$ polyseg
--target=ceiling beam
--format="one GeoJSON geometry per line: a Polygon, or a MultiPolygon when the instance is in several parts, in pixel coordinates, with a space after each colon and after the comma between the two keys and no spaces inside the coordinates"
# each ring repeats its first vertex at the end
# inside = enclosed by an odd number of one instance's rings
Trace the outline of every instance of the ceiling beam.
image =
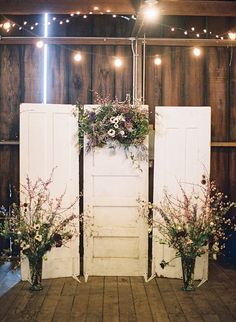
{"type": "Polygon", "coordinates": [[[0,14],[26,15],[31,14],[40,14],[44,13],[65,14],[75,13],[78,11],[82,14],[92,12],[95,14],[101,14],[99,13],[108,14],[136,14],[139,7],[139,0],[119,0],[119,4],[115,1],[105,0],[40,0],[39,1],[33,0],[21,1],[17,0],[0,0],[0,14]],[[94,9],[96,6],[98,9],[94,9]]]}
{"type": "Polygon", "coordinates": [[[170,15],[191,16],[236,16],[236,1],[216,1],[186,0],[160,0],[158,4],[160,11],[160,15],[170,15]]]}
{"type": "MultiPolygon", "coordinates": [[[[137,14],[141,6],[144,2],[144,0],[120,0],[118,1],[104,0],[38,0],[40,1],[32,0],[22,1],[16,0],[0,0],[0,14],[24,15],[45,13],[45,12],[57,14],[67,14],[79,11],[83,14],[92,11],[96,13],[126,14],[128,15],[137,14]],[[96,5],[99,9],[95,11],[94,8],[96,5]]],[[[199,16],[236,16],[236,1],[212,0],[159,0],[158,5],[159,6],[161,15],[199,16]]]]}
{"type": "MultiPolygon", "coordinates": [[[[33,37],[2,37],[0,40],[0,45],[35,45],[38,40],[43,40],[46,44],[53,45],[111,45],[126,45],[130,46],[131,42],[135,40],[135,38],[118,38],[86,37],[51,37],[47,38],[33,37]]],[[[209,47],[236,47],[236,41],[213,39],[198,39],[162,38],[148,38],[144,39],[142,38],[137,38],[137,40],[140,44],[145,42],[146,46],[173,46],[177,47],[179,46],[190,47],[194,46],[209,47]]]]}

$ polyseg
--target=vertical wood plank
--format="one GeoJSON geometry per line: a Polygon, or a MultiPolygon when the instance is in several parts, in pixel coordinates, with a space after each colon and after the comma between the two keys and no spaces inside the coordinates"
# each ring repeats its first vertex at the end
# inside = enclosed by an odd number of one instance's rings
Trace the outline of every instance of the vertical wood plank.
{"type": "Polygon", "coordinates": [[[119,304],[120,322],[136,322],[135,310],[133,300],[130,282],[130,278],[128,277],[118,277],[118,286],[119,300],[119,304]]]}
{"type": "Polygon", "coordinates": [[[207,105],[211,106],[212,122],[212,141],[227,141],[228,137],[228,77],[228,53],[226,48],[222,47],[214,48],[216,47],[209,47],[207,57],[208,55],[207,64],[207,83],[205,84],[207,89],[206,96],[207,94],[207,105]]]}
{"type": "Polygon", "coordinates": [[[131,47],[125,46],[116,46],[115,51],[115,55],[121,59],[123,63],[121,67],[115,69],[115,78],[114,93],[117,98],[121,101],[124,101],[126,97],[126,94],[130,94],[131,97],[132,95],[132,56],[131,47]]]}
{"type": "Polygon", "coordinates": [[[192,48],[186,48],[184,54],[185,60],[184,62],[185,64],[183,72],[185,77],[184,82],[184,93],[183,91],[184,99],[184,105],[189,106],[201,106],[205,105],[205,92],[204,87],[205,89],[204,78],[204,63],[205,57],[204,48],[201,48],[202,53],[199,57],[195,57],[192,52],[192,48]]]}
{"type": "Polygon", "coordinates": [[[161,58],[162,56],[162,49],[159,48],[161,47],[153,46],[149,46],[147,47],[146,48],[146,81],[145,85],[146,89],[146,97],[145,104],[146,102],[149,106],[149,111],[150,121],[153,125],[155,121],[155,106],[162,105],[162,70],[166,67],[162,65],[164,64],[158,66],[154,64],[154,60],[156,55],[160,55],[161,58]]]}
{"type": "Polygon", "coordinates": [[[92,92],[91,83],[92,79],[91,74],[92,73],[91,66],[91,59],[92,55],[91,50],[91,46],[73,46],[69,47],[65,47],[68,49],[67,55],[68,55],[69,78],[68,83],[68,93],[69,99],[68,103],[75,104],[78,99],[81,104],[87,104],[92,102],[91,98],[92,96],[92,92]],[[79,52],[82,57],[82,61],[78,62],[74,62],[74,55],[79,52]]]}
{"type": "Polygon", "coordinates": [[[114,50],[114,46],[93,46],[93,52],[92,69],[91,73],[92,85],[92,90],[98,93],[104,97],[111,96],[109,97],[114,98],[115,93],[114,92],[114,54],[115,54],[114,50]]]}
{"type": "Polygon", "coordinates": [[[19,137],[19,127],[18,123],[19,117],[20,92],[21,88],[20,80],[20,46],[14,45],[5,45],[0,47],[0,118],[1,122],[0,131],[0,140],[13,140],[19,137]]]}
{"type": "Polygon", "coordinates": [[[0,206],[4,205],[7,209],[14,199],[15,202],[18,198],[19,184],[19,146],[0,146],[0,183],[1,181],[0,188],[0,206]],[[13,195],[14,196],[10,197],[9,186],[11,186],[13,195]]]}
{"type": "Polygon", "coordinates": [[[24,86],[23,101],[20,103],[42,103],[43,99],[43,47],[41,50],[34,45],[24,45],[24,63],[22,69],[24,72],[24,86]]]}
{"type": "Polygon", "coordinates": [[[61,46],[53,45],[49,45],[48,48],[48,87],[47,85],[48,92],[47,99],[47,103],[57,103],[64,104],[68,103],[68,63],[69,65],[68,59],[68,55],[67,48],[61,46]]]}
{"type": "Polygon", "coordinates": [[[162,63],[165,67],[163,68],[163,72],[162,89],[163,87],[162,96],[162,105],[173,106],[184,105],[183,85],[184,81],[183,76],[183,54],[184,48],[174,47],[165,47],[163,51],[163,59],[162,63]]]}

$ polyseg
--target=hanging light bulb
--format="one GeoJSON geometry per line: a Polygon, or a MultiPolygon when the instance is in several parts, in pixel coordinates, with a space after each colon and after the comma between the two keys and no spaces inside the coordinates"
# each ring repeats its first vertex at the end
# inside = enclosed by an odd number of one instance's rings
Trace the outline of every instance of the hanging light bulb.
{"type": "Polygon", "coordinates": [[[9,30],[11,26],[10,22],[8,21],[3,24],[3,28],[6,30],[9,30]]]}
{"type": "Polygon", "coordinates": [[[44,44],[45,43],[41,40],[39,40],[38,42],[37,40],[36,47],[39,48],[43,48],[44,44]]]}
{"type": "Polygon", "coordinates": [[[74,56],[74,61],[79,62],[82,60],[82,55],[80,53],[76,53],[74,56]]]}
{"type": "Polygon", "coordinates": [[[115,58],[114,63],[115,67],[119,67],[118,68],[122,66],[122,60],[119,58],[115,58]]]}
{"type": "Polygon", "coordinates": [[[156,55],[154,60],[154,64],[158,66],[161,65],[162,61],[160,56],[158,55],[156,55]]]}
{"type": "Polygon", "coordinates": [[[158,15],[158,10],[156,5],[157,3],[157,1],[153,0],[146,0],[145,2],[145,6],[143,10],[143,15],[145,20],[149,22],[151,22],[155,21],[158,15]]]}
{"type": "Polygon", "coordinates": [[[201,54],[201,50],[197,47],[196,46],[193,50],[193,54],[197,57],[199,57],[201,54]]]}
{"type": "Polygon", "coordinates": [[[229,32],[228,35],[229,39],[232,40],[236,40],[236,33],[234,32],[229,32]]]}

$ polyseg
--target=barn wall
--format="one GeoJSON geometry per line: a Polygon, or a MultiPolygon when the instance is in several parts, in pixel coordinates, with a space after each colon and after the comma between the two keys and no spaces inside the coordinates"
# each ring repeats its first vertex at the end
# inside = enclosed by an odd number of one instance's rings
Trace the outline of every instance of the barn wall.
{"type": "MultiPolygon", "coordinates": [[[[189,47],[173,47],[147,46],[146,59],[146,102],[150,107],[150,119],[153,124],[154,117],[154,105],[210,105],[212,109],[212,141],[236,141],[236,83],[236,53],[232,48],[220,47],[202,48],[204,54],[199,58],[193,57],[189,47]],[[155,54],[162,55],[162,66],[154,66],[153,61],[155,54]]],[[[69,103],[74,104],[78,99],[83,103],[93,103],[93,91],[106,95],[117,96],[122,101],[127,93],[132,93],[132,53],[130,46],[67,46],[49,45],[48,103],[69,103]],[[116,70],[112,67],[113,59],[117,55],[122,56],[125,60],[123,68],[116,70]],[[77,64],[72,60],[72,56],[75,51],[80,51],[84,58],[83,63],[77,64]]],[[[31,102],[38,103],[42,102],[42,75],[43,65],[42,52],[31,45],[5,45],[0,47],[0,140],[19,140],[19,103],[24,102],[31,102]]],[[[223,148],[213,147],[212,152],[212,176],[226,193],[236,200],[236,153],[235,148],[223,148]]],[[[1,169],[0,204],[7,204],[7,192],[9,183],[14,185],[18,183],[18,163],[17,146],[7,145],[1,145],[0,153],[1,169]]]]}

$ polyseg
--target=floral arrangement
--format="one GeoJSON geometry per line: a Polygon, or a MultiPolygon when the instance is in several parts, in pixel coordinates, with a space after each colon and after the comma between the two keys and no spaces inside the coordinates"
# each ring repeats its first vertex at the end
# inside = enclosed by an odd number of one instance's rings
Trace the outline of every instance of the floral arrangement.
{"type": "MultiPolygon", "coordinates": [[[[211,253],[215,259],[217,254],[224,249],[226,240],[230,234],[229,230],[231,231],[236,230],[236,226],[231,219],[227,217],[227,213],[231,208],[236,207],[236,204],[229,201],[226,195],[218,191],[214,182],[203,176],[202,178],[201,185],[192,185],[192,192],[188,194],[180,183],[182,195],[181,199],[174,197],[165,192],[163,200],[157,205],[151,203],[147,204],[139,200],[141,206],[142,212],[148,220],[150,231],[153,227],[157,227],[161,235],[160,242],[176,249],[176,257],[180,257],[195,258],[207,252],[211,253]],[[148,215],[148,209],[157,211],[159,215],[159,219],[154,219],[148,215]]],[[[163,269],[168,263],[163,260],[160,264],[163,269]]]]}
{"type": "Polygon", "coordinates": [[[86,134],[87,140],[86,151],[90,151],[92,148],[108,146],[114,148],[117,144],[123,146],[127,152],[131,146],[141,149],[143,157],[146,156],[147,148],[143,143],[149,131],[149,123],[147,111],[138,103],[131,105],[129,101],[118,102],[118,100],[112,101],[108,98],[102,99],[97,94],[96,102],[98,106],[91,110],[85,110],[83,106],[78,103],[76,106],[75,114],[78,118],[78,124],[79,126],[78,135],[80,147],[83,146],[83,138],[86,134]]]}
{"type": "Polygon", "coordinates": [[[53,247],[60,247],[68,242],[71,238],[77,234],[77,229],[75,220],[77,216],[73,211],[73,209],[78,199],[77,199],[69,206],[65,208],[62,205],[64,193],[55,199],[51,198],[49,187],[52,182],[52,174],[49,179],[45,181],[39,178],[36,182],[32,182],[27,176],[26,184],[22,185],[21,194],[21,200],[25,201],[19,205],[13,204],[11,212],[8,216],[5,216],[3,221],[0,225],[0,235],[10,239],[14,244],[19,246],[21,253],[27,257],[30,263],[34,263],[36,266],[38,259],[45,259],[45,255],[53,247]]]}

